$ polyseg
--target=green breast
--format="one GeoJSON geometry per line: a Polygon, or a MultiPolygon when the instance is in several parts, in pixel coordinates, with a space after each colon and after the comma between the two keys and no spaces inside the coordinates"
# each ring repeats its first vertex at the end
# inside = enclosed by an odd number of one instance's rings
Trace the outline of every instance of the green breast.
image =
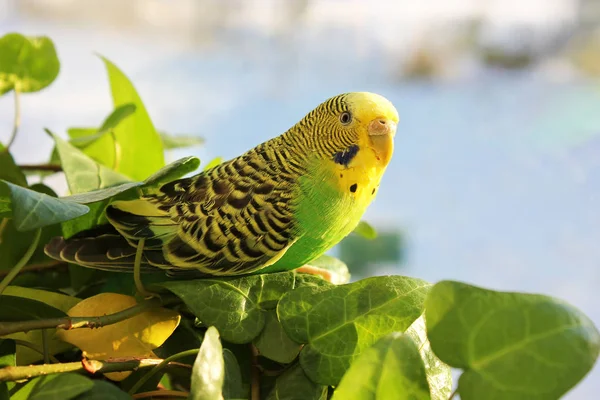
{"type": "Polygon", "coordinates": [[[369,202],[360,201],[350,190],[341,191],[336,181],[338,172],[317,167],[312,169],[310,173],[300,178],[299,187],[297,188],[298,196],[297,207],[294,214],[298,224],[297,240],[278,262],[260,272],[272,272],[289,270],[302,266],[321,255],[335,245],[351,232],[359,222],[369,202]]]}

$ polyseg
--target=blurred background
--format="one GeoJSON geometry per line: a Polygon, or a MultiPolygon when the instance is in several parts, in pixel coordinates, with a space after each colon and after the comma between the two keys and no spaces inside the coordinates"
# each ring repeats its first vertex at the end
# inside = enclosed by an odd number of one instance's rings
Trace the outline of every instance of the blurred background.
{"type": "MultiPolygon", "coordinates": [[[[205,137],[204,146],[171,153],[172,160],[192,153],[206,162],[219,155],[229,159],[290,127],[321,101],[344,91],[373,91],[388,97],[401,112],[395,154],[376,199],[365,218],[380,230],[380,237],[371,242],[352,235],[333,251],[351,266],[353,278],[385,274],[405,274],[435,282],[444,279],[460,280],[494,289],[544,293],[564,299],[583,310],[600,327],[600,27],[600,2],[596,0],[253,0],[114,0],[92,1],[56,0],[0,0],[0,35],[14,31],[28,35],[47,35],[55,42],[62,67],[57,81],[41,93],[22,96],[23,126],[13,149],[17,163],[46,163],[53,145],[42,129],[46,127],[63,134],[68,127],[98,125],[113,110],[104,66],[93,52],[109,57],[133,80],[157,129],[205,137]]],[[[599,366],[565,398],[593,399],[600,391],[599,366]]],[[[6,142],[12,125],[13,96],[0,97],[0,141],[6,142]]],[[[49,182],[57,189],[67,190],[59,175],[49,182]]]]}

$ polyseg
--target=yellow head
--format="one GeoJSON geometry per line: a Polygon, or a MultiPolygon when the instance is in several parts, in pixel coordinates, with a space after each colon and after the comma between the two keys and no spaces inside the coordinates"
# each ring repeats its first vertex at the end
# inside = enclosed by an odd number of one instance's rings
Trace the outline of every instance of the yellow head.
{"type": "Polygon", "coordinates": [[[307,115],[300,123],[301,129],[311,145],[322,157],[333,159],[338,157],[340,162],[345,162],[344,152],[352,151],[352,146],[356,146],[360,149],[373,151],[376,159],[382,166],[386,166],[390,161],[393,151],[393,140],[399,118],[397,111],[390,101],[377,94],[366,92],[353,92],[339,95],[328,99],[307,115]]]}

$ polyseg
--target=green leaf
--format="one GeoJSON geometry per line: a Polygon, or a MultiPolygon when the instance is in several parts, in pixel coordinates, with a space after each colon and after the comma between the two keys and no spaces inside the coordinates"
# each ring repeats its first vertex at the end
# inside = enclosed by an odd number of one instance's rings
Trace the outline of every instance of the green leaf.
{"type": "MultiPolygon", "coordinates": [[[[50,317],[53,315],[57,317],[66,315],[67,311],[80,301],[78,298],[55,292],[37,289],[27,288],[15,286],[8,286],[3,293],[5,295],[19,297],[17,306],[34,301],[38,306],[40,301],[44,304],[39,311],[32,306],[28,307],[23,306],[23,311],[31,314],[26,316],[35,319],[41,319],[50,317]],[[48,310],[50,307],[52,311],[48,310]]],[[[27,365],[42,359],[41,355],[33,350],[19,345],[17,348],[17,360],[19,365],[27,365]]],[[[22,332],[9,335],[9,338],[22,340],[33,344],[42,349],[42,330],[33,330],[26,333],[22,332]]],[[[53,355],[70,349],[72,346],[60,340],[55,336],[55,332],[50,332],[48,344],[50,354],[53,355]]]]}
{"type": "MultiPolygon", "coordinates": [[[[16,345],[14,341],[9,339],[0,339],[0,369],[4,367],[11,367],[16,366],[16,345]]],[[[9,394],[9,390],[13,388],[15,384],[14,382],[0,382],[0,399],[3,399],[3,395],[6,400],[10,398],[9,394]]]]}
{"type": "Polygon", "coordinates": [[[223,387],[223,399],[240,399],[247,398],[247,395],[243,388],[243,384],[241,372],[238,362],[233,352],[228,349],[223,349],[223,355],[225,372],[223,387]]]}
{"type": "Polygon", "coordinates": [[[203,170],[206,171],[207,171],[221,164],[223,160],[223,158],[221,157],[215,157],[217,158],[213,158],[209,163],[204,166],[203,170]]]}
{"type": "Polygon", "coordinates": [[[349,282],[351,277],[349,270],[346,264],[340,260],[334,257],[327,255],[322,255],[316,259],[311,261],[308,265],[327,271],[330,277],[329,281],[334,284],[344,284],[349,282]]]}
{"type": "Polygon", "coordinates": [[[266,315],[265,327],[259,336],[255,339],[254,344],[259,351],[259,354],[272,360],[282,363],[290,363],[296,358],[300,351],[301,345],[291,340],[281,325],[279,321],[275,310],[269,310],[266,315]]]}
{"type": "Polygon", "coordinates": [[[55,135],[53,135],[70,191],[74,194],[92,191],[130,181],[128,178],[94,161],[81,151],[55,135]]]}
{"type": "Polygon", "coordinates": [[[71,139],[69,143],[80,149],[91,158],[101,164],[113,170],[117,168],[122,155],[119,144],[115,140],[115,136],[113,130],[120,122],[135,112],[135,105],[131,104],[125,104],[118,107],[108,116],[99,129],[93,128],[70,128],[67,132],[71,139]]]}
{"type": "Polygon", "coordinates": [[[310,380],[306,375],[300,365],[296,364],[281,375],[276,380],[275,386],[269,394],[266,400],[327,400],[327,386],[318,385],[310,380]]]}
{"type": "Polygon", "coordinates": [[[451,368],[440,360],[433,352],[427,336],[425,321],[423,314],[407,329],[406,334],[411,337],[419,349],[420,355],[423,360],[428,381],[432,400],[447,400],[450,396],[452,392],[452,379],[451,368]]]}
{"type": "Polygon", "coordinates": [[[282,296],[296,287],[307,286],[330,286],[329,283],[318,277],[306,274],[300,274],[293,272],[287,272],[257,275],[234,278],[206,279],[171,281],[162,282],[156,286],[165,288],[177,295],[200,320],[205,326],[215,326],[219,331],[223,339],[233,343],[248,343],[258,336],[264,327],[266,310],[274,309],[282,296]]]}
{"type": "Polygon", "coordinates": [[[150,175],[164,166],[164,158],[162,141],[153,124],[137,92],[129,79],[111,62],[102,56],[107,70],[115,108],[127,104],[135,105],[135,114],[121,121],[114,129],[114,134],[121,151],[116,171],[139,181],[145,179],[150,175]]]}
{"type": "Polygon", "coordinates": [[[376,342],[371,348],[367,349],[354,361],[336,389],[331,400],[383,400],[387,399],[394,400],[427,400],[431,399],[423,361],[420,356],[418,348],[410,336],[395,332],[387,335],[376,342]]]}
{"type": "Polygon", "coordinates": [[[15,33],[10,33],[0,38],[0,95],[12,90],[17,87],[20,92],[33,92],[41,90],[50,84],[57,76],[60,68],[60,64],[52,41],[46,37],[28,37],[15,33]]]}
{"type": "Polygon", "coordinates": [[[222,389],[224,378],[224,363],[222,346],[219,337],[219,333],[215,327],[210,327],[206,332],[201,346],[193,366],[191,382],[191,387],[190,398],[193,400],[223,400],[222,389]]]}
{"type": "Polygon", "coordinates": [[[19,167],[15,163],[11,153],[7,151],[5,147],[0,143],[0,179],[2,179],[20,186],[27,186],[27,182],[25,176],[19,167]]]}
{"type": "Polygon", "coordinates": [[[109,199],[117,195],[127,191],[133,188],[141,186],[144,183],[138,182],[128,182],[102,189],[98,189],[69,196],[62,197],[61,200],[73,202],[81,204],[86,204],[95,203],[104,200],[109,199]]]}
{"type": "Polygon", "coordinates": [[[170,164],[164,167],[143,182],[129,182],[103,189],[99,189],[83,193],[60,198],[63,200],[70,201],[82,204],[88,204],[112,198],[133,188],[140,187],[142,191],[147,193],[152,191],[163,184],[179,178],[184,175],[198,168],[200,160],[195,157],[185,157],[170,164]]]}
{"type": "Polygon", "coordinates": [[[465,370],[459,379],[458,390],[462,400],[489,398],[497,400],[506,399],[517,400],[556,399],[561,397],[587,374],[594,364],[600,351],[600,335],[597,329],[587,317],[573,306],[547,296],[493,291],[453,281],[443,281],[433,287],[427,297],[425,314],[428,334],[433,350],[440,359],[451,366],[465,370]]]}
{"type": "Polygon", "coordinates": [[[131,396],[126,393],[113,384],[106,381],[98,380],[93,380],[93,385],[92,389],[76,397],[75,400],[130,400],[131,396]]]}
{"type": "Polygon", "coordinates": [[[61,311],[42,302],[30,299],[7,295],[0,295],[0,302],[2,306],[0,309],[0,321],[7,322],[21,321],[50,318],[56,318],[67,317],[66,313],[61,311]]]}
{"type": "Polygon", "coordinates": [[[172,135],[165,132],[159,132],[165,150],[169,150],[197,146],[204,144],[204,139],[200,137],[195,136],[181,135],[172,135]]]}
{"type": "MultiPolygon", "coordinates": [[[[25,231],[43,227],[72,219],[85,214],[90,210],[87,206],[68,201],[64,201],[39,192],[18,186],[5,181],[4,184],[9,189],[10,195],[10,200],[13,216],[14,225],[18,231],[25,231]]],[[[1,181],[0,186],[3,186],[1,181]]]]}
{"type": "MultiPolygon", "coordinates": [[[[16,165],[12,156],[0,142],[0,179],[21,186],[27,186],[26,178],[22,171],[16,165]]],[[[8,217],[12,215],[12,209],[10,203],[10,192],[8,188],[0,184],[0,219],[3,217],[8,217]]]]}
{"type": "Polygon", "coordinates": [[[72,399],[92,389],[94,385],[91,379],[75,373],[64,373],[56,375],[36,378],[29,383],[34,382],[38,383],[33,388],[27,398],[29,400],[67,400],[72,399]]]}
{"type": "Polygon", "coordinates": [[[377,236],[377,232],[374,227],[370,225],[370,224],[363,220],[361,220],[353,232],[366,239],[371,240],[376,238],[377,236]]]}
{"type": "Polygon", "coordinates": [[[179,159],[160,169],[144,181],[144,186],[151,187],[159,187],[164,184],[180,178],[187,174],[196,170],[200,165],[200,160],[196,157],[190,156],[179,159]]]}
{"type": "Polygon", "coordinates": [[[354,283],[327,288],[299,288],[288,293],[280,300],[277,310],[280,321],[291,339],[299,343],[306,343],[300,354],[300,363],[309,377],[315,382],[327,385],[336,385],[354,360],[366,349],[381,337],[394,331],[403,332],[422,314],[424,299],[430,285],[421,279],[398,276],[379,276],[365,279],[354,283]]]}

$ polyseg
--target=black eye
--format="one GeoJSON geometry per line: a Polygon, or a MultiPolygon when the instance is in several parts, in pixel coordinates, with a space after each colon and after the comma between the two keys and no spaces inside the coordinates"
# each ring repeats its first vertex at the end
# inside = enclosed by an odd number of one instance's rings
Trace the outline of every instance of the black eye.
{"type": "Polygon", "coordinates": [[[343,112],[340,116],[339,118],[341,123],[345,125],[349,124],[351,122],[352,118],[352,116],[350,112],[343,112]]]}

